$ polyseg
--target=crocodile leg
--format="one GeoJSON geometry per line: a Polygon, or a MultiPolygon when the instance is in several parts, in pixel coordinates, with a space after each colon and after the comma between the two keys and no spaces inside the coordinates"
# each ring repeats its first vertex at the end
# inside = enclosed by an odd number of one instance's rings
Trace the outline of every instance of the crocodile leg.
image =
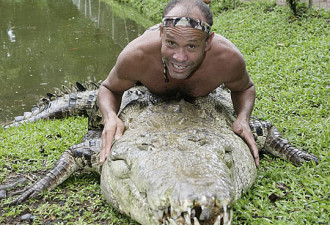
{"type": "Polygon", "coordinates": [[[94,148],[99,149],[100,143],[97,138],[97,140],[88,140],[82,143],[73,146],[64,152],[60,158],[51,170],[41,180],[29,187],[23,190],[16,193],[21,195],[7,205],[17,205],[30,198],[35,198],[45,190],[52,190],[63,182],[73,174],[73,173],[82,168],[100,173],[101,168],[97,161],[98,155],[94,148]]]}
{"type": "Polygon", "coordinates": [[[269,153],[273,155],[287,160],[291,162],[296,165],[300,164],[304,161],[313,161],[318,164],[318,158],[314,155],[298,149],[289,143],[290,142],[281,135],[281,134],[271,123],[263,121],[256,120],[250,122],[250,126],[253,134],[257,143],[258,147],[265,150],[269,153]]]}

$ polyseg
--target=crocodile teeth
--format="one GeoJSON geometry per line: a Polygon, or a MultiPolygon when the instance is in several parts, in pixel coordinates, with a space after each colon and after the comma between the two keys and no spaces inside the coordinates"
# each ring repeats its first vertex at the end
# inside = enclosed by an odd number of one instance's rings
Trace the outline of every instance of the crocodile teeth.
{"type": "Polygon", "coordinates": [[[209,208],[207,208],[203,206],[201,207],[202,209],[202,211],[199,218],[201,220],[205,220],[209,219],[211,213],[209,208]]]}
{"type": "Polygon", "coordinates": [[[195,210],[196,209],[192,209],[191,213],[191,217],[195,217],[195,213],[196,215],[195,210]]]}
{"type": "Polygon", "coordinates": [[[161,221],[162,221],[163,217],[164,211],[160,210],[156,211],[153,212],[155,213],[153,213],[156,220],[161,221]]]}
{"type": "Polygon", "coordinates": [[[169,212],[169,207],[166,207],[165,210],[165,214],[168,214],[169,212]]]}
{"type": "Polygon", "coordinates": [[[157,212],[154,212],[153,215],[156,221],[157,220],[158,222],[159,218],[157,212]]]}
{"type": "Polygon", "coordinates": [[[164,212],[163,210],[158,210],[157,214],[158,212],[158,216],[161,220],[163,218],[164,212]]]}
{"type": "Polygon", "coordinates": [[[227,206],[225,205],[223,206],[224,216],[224,220],[227,220],[228,216],[227,210],[227,206]]]}
{"type": "Polygon", "coordinates": [[[224,225],[227,225],[229,222],[230,224],[229,217],[227,210],[227,206],[225,204],[223,207],[224,214],[223,217],[224,225]]]}
{"type": "Polygon", "coordinates": [[[215,225],[220,225],[221,218],[220,214],[217,218],[217,219],[214,224],[215,225]]]}
{"type": "Polygon", "coordinates": [[[230,218],[228,224],[229,225],[231,225],[231,223],[233,216],[233,209],[230,209],[230,218]]]}
{"type": "Polygon", "coordinates": [[[191,225],[191,220],[188,212],[185,212],[184,215],[185,222],[187,225],[191,225]]]}
{"type": "Polygon", "coordinates": [[[200,224],[197,218],[195,216],[194,218],[194,225],[200,225],[200,224]]]}
{"type": "Polygon", "coordinates": [[[189,218],[191,218],[191,207],[190,209],[188,206],[187,211],[189,218]]]}
{"type": "Polygon", "coordinates": [[[177,210],[172,207],[171,208],[171,217],[174,219],[178,219],[176,218],[180,217],[181,213],[181,211],[177,210]]]}
{"type": "Polygon", "coordinates": [[[170,218],[169,221],[170,225],[178,225],[174,220],[170,218]]]}
{"type": "Polygon", "coordinates": [[[227,206],[223,206],[224,213],[223,220],[224,223],[222,224],[226,225],[230,225],[232,220],[233,212],[233,211],[231,208],[228,214],[227,210],[227,206]]]}

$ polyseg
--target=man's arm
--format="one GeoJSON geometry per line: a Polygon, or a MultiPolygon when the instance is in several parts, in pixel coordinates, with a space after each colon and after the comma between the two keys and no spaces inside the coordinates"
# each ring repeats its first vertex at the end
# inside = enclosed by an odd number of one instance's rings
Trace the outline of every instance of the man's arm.
{"type": "Polygon", "coordinates": [[[124,131],[124,124],[119,118],[117,114],[119,110],[122,98],[123,92],[130,88],[135,84],[135,80],[131,80],[127,74],[129,74],[132,72],[126,69],[132,67],[127,67],[127,63],[129,65],[130,57],[122,53],[119,57],[115,66],[111,71],[105,81],[101,85],[99,89],[98,98],[98,105],[101,112],[103,118],[104,128],[102,134],[102,143],[100,155],[100,163],[103,164],[108,156],[111,150],[111,146],[114,138],[116,140],[121,137],[124,131]]]}
{"type": "Polygon", "coordinates": [[[242,58],[236,66],[235,64],[235,70],[232,75],[233,81],[224,84],[231,90],[231,96],[233,103],[234,108],[237,115],[237,119],[233,123],[233,128],[234,132],[238,135],[247,143],[254,158],[256,166],[259,167],[259,158],[258,149],[249,125],[250,117],[254,106],[255,98],[255,89],[254,85],[249,76],[245,66],[244,60],[242,58]]]}
{"type": "Polygon", "coordinates": [[[252,133],[249,125],[249,121],[254,104],[255,96],[255,88],[253,84],[247,89],[238,92],[232,91],[231,96],[237,117],[236,121],[234,121],[233,125],[233,129],[236,134],[243,138],[248,145],[254,158],[256,166],[259,167],[259,158],[258,149],[252,133]]]}

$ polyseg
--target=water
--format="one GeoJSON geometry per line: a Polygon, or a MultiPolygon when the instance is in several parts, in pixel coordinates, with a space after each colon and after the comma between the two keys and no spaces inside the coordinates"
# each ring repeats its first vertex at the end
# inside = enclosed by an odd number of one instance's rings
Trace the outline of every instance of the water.
{"type": "Polygon", "coordinates": [[[25,111],[29,111],[37,102],[39,98],[48,92],[52,92],[54,87],[59,87],[66,83],[85,80],[92,81],[104,80],[116,61],[118,55],[129,42],[144,32],[145,28],[128,18],[124,6],[118,8],[97,0],[15,0],[0,0],[0,86],[0,123],[12,120],[14,116],[20,115],[25,111]]]}

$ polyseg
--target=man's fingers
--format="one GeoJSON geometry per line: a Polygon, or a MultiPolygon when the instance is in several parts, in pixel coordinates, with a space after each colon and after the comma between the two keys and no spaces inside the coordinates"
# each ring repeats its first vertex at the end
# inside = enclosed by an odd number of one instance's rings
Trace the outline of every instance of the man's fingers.
{"type": "Polygon", "coordinates": [[[103,146],[103,140],[102,142],[102,146],[100,154],[100,164],[104,164],[104,163],[106,159],[105,154],[106,156],[106,148],[104,144],[103,146]]]}
{"type": "Polygon", "coordinates": [[[244,138],[249,147],[250,150],[252,154],[255,161],[255,163],[258,169],[259,165],[259,152],[253,137],[249,136],[249,137],[244,138]]]}
{"type": "Polygon", "coordinates": [[[236,120],[233,124],[233,130],[237,135],[241,136],[243,132],[243,129],[240,123],[237,123],[236,120]]]}
{"type": "Polygon", "coordinates": [[[105,127],[102,134],[102,142],[100,156],[100,164],[104,164],[104,163],[106,160],[111,151],[111,147],[113,143],[114,139],[116,140],[120,138],[122,136],[125,127],[123,122],[118,118],[117,119],[113,119],[109,124],[105,125],[105,127]]]}
{"type": "Polygon", "coordinates": [[[108,132],[104,131],[104,133],[102,135],[102,145],[100,155],[100,164],[104,164],[105,160],[107,159],[107,157],[111,150],[111,145],[113,138],[113,134],[112,132],[108,132]]]}
{"type": "Polygon", "coordinates": [[[236,121],[233,124],[233,128],[234,132],[238,135],[245,141],[248,146],[255,161],[257,168],[259,167],[259,152],[257,147],[253,136],[251,130],[250,130],[248,125],[246,126],[242,126],[242,124],[236,121]]]}
{"type": "Polygon", "coordinates": [[[104,163],[108,156],[111,150],[111,146],[108,142],[102,149],[100,155],[100,163],[103,164],[104,164],[104,163]]]}
{"type": "Polygon", "coordinates": [[[115,135],[115,140],[118,140],[123,134],[125,127],[122,121],[120,119],[117,123],[117,127],[115,135]]]}
{"type": "Polygon", "coordinates": [[[250,148],[254,158],[257,169],[259,166],[259,156],[258,149],[256,149],[250,148]]]}

